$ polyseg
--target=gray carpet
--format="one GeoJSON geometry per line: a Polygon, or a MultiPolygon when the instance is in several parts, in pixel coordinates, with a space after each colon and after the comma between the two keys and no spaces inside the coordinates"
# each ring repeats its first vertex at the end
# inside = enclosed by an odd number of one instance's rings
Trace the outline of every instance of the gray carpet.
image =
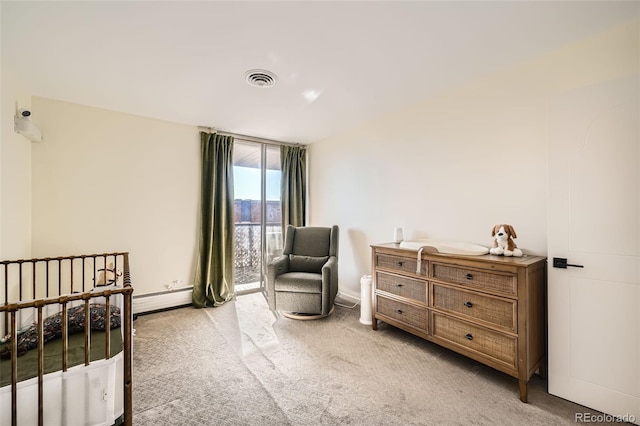
{"type": "Polygon", "coordinates": [[[530,384],[528,405],[519,401],[517,380],[483,365],[385,324],[376,331],[359,323],[359,307],[349,309],[338,306],[330,317],[314,321],[298,321],[285,318],[270,312],[261,294],[244,295],[219,308],[203,309],[186,308],[141,316],[134,322],[134,425],[141,425],[511,425],[575,425],[575,413],[597,412],[547,394],[545,381],[535,375],[530,384]]]}

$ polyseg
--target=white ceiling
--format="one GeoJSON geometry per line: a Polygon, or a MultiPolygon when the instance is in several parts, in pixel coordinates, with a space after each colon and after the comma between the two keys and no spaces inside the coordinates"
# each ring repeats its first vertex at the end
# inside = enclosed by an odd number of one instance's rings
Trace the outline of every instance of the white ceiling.
{"type": "Polygon", "coordinates": [[[1,51],[3,76],[14,75],[29,94],[192,125],[210,126],[231,132],[284,141],[306,143],[318,141],[466,81],[583,38],[639,16],[640,2],[546,1],[398,1],[240,2],[187,1],[35,2],[1,0],[1,51]],[[270,70],[280,78],[276,87],[255,89],[244,82],[244,72],[255,67],[270,70]],[[310,90],[320,94],[315,101],[308,101],[304,95],[310,90]]]}

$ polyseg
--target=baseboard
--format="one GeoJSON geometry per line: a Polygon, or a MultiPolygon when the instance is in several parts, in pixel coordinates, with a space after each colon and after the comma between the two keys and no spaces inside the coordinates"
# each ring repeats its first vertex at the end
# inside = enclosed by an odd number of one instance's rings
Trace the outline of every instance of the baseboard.
{"type": "Polygon", "coordinates": [[[139,314],[167,309],[192,304],[192,287],[185,287],[176,290],[153,293],[136,296],[133,297],[133,314],[139,314]]]}
{"type": "Polygon", "coordinates": [[[354,303],[359,303],[360,301],[360,294],[355,294],[347,290],[342,290],[341,288],[338,292],[337,297],[346,301],[348,301],[354,303]]]}
{"type": "MultiPolygon", "coordinates": [[[[139,314],[167,309],[192,304],[192,287],[185,287],[176,290],[145,294],[133,297],[133,314],[139,314]]],[[[360,295],[344,290],[339,290],[337,297],[343,300],[353,303],[360,303],[360,295]]]]}

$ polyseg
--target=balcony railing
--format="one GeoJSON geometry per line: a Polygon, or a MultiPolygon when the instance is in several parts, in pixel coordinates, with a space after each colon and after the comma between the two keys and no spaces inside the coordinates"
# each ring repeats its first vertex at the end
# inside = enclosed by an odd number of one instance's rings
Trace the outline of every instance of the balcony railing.
{"type": "MultiPolygon", "coordinates": [[[[239,285],[258,282],[261,282],[262,260],[261,223],[242,222],[235,224],[235,257],[234,261],[235,273],[235,284],[239,285]]],[[[282,228],[280,223],[267,223],[266,228],[266,259],[268,263],[271,260],[282,253],[282,228]]]]}

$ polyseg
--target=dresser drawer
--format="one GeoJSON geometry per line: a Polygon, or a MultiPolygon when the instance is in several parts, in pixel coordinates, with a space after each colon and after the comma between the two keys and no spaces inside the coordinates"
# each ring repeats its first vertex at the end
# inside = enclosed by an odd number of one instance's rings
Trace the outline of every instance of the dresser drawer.
{"type": "Polygon", "coordinates": [[[517,275],[508,273],[499,273],[464,267],[433,263],[432,266],[432,278],[439,280],[459,284],[468,287],[482,290],[498,292],[513,295],[517,295],[517,275]]]}
{"type": "Polygon", "coordinates": [[[427,332],[428,328],[428,313],[426,308],[421,308],[417,307],[378,295],[376,295],[376,313],[377,313],[396,320],[412,327],[420,329],[427,332]]]}
{"type": "MultiPolygon", "coordinates": [[[[375,268],[382,268],[395,271],[416,274],[417,266],[417,257],[413,258],[410,258],[385,254],[376,254],[375,259],[375,268]]],[[[421,275],[427,275],[427,261],[421,261],[421,275]]]]}
{"type": "Polygon", "coordinates": [[[376,272],[376,290],[382,291],[406,298],[425,304],[427,304],[427,282],[390,274],[380,272],[376,272]]]}
{"type": "Polygon", "coordinates": [[[517,345],[517,341],[516,337],[506,335],[478,326],[470,324],[466,322],[442,315],[434,313],[432,319],[432,330],[434,338],[444,340],[477,352],[493,359],[512,368],[517,368],[517,359],[516,355],[517,345]]]}
{"type": "Polygon", "coordinates": [[[517,302],[512,300],[486,296],[477,293],[466,291],[437,284],[433,284],[432,289],[432,307],[463,315],[473,320],[481,320],[504,329],[511,332],[516,332],[517,328],[516,314],[517,302]]]}

